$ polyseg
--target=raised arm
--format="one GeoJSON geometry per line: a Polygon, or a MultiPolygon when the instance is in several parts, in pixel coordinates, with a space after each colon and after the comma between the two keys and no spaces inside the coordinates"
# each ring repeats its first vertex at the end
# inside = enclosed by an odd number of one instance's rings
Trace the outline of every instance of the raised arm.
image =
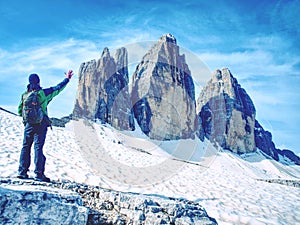
{"type": "Polygon", "coordinates": [[[56,96],[65,88],[69,81],[72,77],[74,75],[72,70],[69,70],[68,73],[65,73],[66,78],[63,81],[56,85],[56,86],[44,89],[44,92],[46,97],[48,101],[48,103],[56,96]]]}

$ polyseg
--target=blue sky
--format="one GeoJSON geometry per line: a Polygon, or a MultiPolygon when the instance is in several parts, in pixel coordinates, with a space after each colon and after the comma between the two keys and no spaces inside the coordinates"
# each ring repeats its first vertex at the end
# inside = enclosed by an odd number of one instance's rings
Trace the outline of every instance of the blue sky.
{"type": "MultiPolygon", "coordinates": [[[[300,0],[266,0],[252,1],[224,0],[208,1],[204,0],[168,1],[138,1],[46,0],[42,1],[26,0],[0,0],[0,106],[16,111],[17,104],[27,82],[28,75],[34,72],[39,74],[44,87],[55,85],[63,79],[63,72],[70,68],[77,72],[81,63],[93,59],[98,59],[104,47],[112,49],[138,42],[155,41],[165,33],[171,33],[177,38],[177,42],[181,47],[190,51],[201,59],[211,71],[219,68],[228,67],[253,100],[257,111],[257,118],[264,128],[272,132],[274,142],[278,148],[288,148],[300,153],[299,143],[300,139],[299,129],[300,121],[300,94],[299,90],[300,80],[300,48],[299,35],[300,20],[298,15],[300,11],[300,0]]],[[[71,82],[68,88],[49,105],[49,115],[58,117],[71,113],[76,93],[78,75],[71,82]]],[[[202,80],[209,80],[209,75],[202,80]]]]}

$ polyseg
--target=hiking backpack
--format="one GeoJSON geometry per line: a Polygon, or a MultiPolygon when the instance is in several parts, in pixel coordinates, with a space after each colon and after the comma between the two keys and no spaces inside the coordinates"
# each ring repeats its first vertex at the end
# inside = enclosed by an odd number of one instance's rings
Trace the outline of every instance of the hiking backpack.
{"type": "Polygon", "coordinates": [[[38,92],[36,91],[26,93],[23,97],[23,108],[22,112],[23,122],[25,123],[34,124],[38,124],[42,122],[44,115],[44,114],[38,99],[38,92]]]}

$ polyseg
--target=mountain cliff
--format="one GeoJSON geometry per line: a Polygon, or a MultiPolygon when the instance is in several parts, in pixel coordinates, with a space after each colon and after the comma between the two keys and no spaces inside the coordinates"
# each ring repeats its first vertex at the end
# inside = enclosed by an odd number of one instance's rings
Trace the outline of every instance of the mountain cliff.
{"type": "Polygon", "coordinates": [[[300,158],[291,151],[286,149],[282,150],[276,148],[275,145],[272,140],[272,135],[269,131],[265,131],[263,127],[260,125],[258,121],[255,121],[255,139],[256,147],[262,150],[264,153],[277,161],[281,160],[282,161],[287,159],[293,162],[297,165],[300,165],[300,158]]]}
{"type": "Polygon", "coordinates": [[[255,116],[256,111],[253,102],[246,92],[232,75],[228,68],[223,68],[225,69],[215,71],[212,78],[202,90],[197,101],[197,114],[200,119],[204,134],[207,139],[217,142],[222,148],[231,150],[236,153],[241,153],[252,152],[256,150],[254,134],[255,116]]]}
{"type": "Polygon", "coordinates": [[[133,107],[134,115],[143,132],[151,138],[161,140],[171,140],[185,138],[193,138],[195,127],[195,93],[193,80],[188,66],[185,60],[185,56],[179,54],[179,47],[174,36],[168,34],[161,37],[158,42],[149,50],[138,65],[132,79],[132,87],[131,98],[133,107]]]}
{"type": "Polygon", "coordinates": [[[199,123],[197,134],[200,139],[204,136],[212,142],[218,143],[223,148],[239,154],[247,153],[256,151],[258,149],[262,150],[265,154],[277,161],[291,161],[300,166],[300,158],[291,151],[289,150],[281,150],[276,148],[272,140],[272,134],[264,129],[255,118],[256,110],[251,98],[238,82],[236,78],[233,76],[228,68],[224,68],[221,70],[217,70],[213,73],[211,78],[201,92],[197,100],[197,105],[196,109],[199,123]]]}
{"type": "Polygon", "coordinates": [[[101,58],[97,62],[94,60],[81,64],[79,71],[79,79],[76,102],[74,107],[73,114],[74,118],[100,119],[103,123],[107,123],[121,130],[134,130],[134,125],[133,116],[131,109],[130,97],[128,91],[128,54],[126,48],[121,48],[116,50],[115,58],[111,57],[108,48],[104,48],[101,58]]]}

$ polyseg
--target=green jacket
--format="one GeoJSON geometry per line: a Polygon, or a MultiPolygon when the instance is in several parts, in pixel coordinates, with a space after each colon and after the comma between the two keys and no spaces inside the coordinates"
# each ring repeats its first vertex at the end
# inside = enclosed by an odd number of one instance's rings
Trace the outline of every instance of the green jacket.
{"type": "MultiPolygon", "coordinates": [[[[38,96],[41,107],[44,113],[48,116],[47,107],[51,100],[61,92],[66,86],[69,81],[68,77],[67,79],[66,77],[63,81],[54,87],[47,88],[38,90],[38,96]]],[[[28,94],[28,90],[22,94],[22,95],[18,108],[18,113],[21,117],[22,115],[23,103],[27,94],[28,94]]]]}

